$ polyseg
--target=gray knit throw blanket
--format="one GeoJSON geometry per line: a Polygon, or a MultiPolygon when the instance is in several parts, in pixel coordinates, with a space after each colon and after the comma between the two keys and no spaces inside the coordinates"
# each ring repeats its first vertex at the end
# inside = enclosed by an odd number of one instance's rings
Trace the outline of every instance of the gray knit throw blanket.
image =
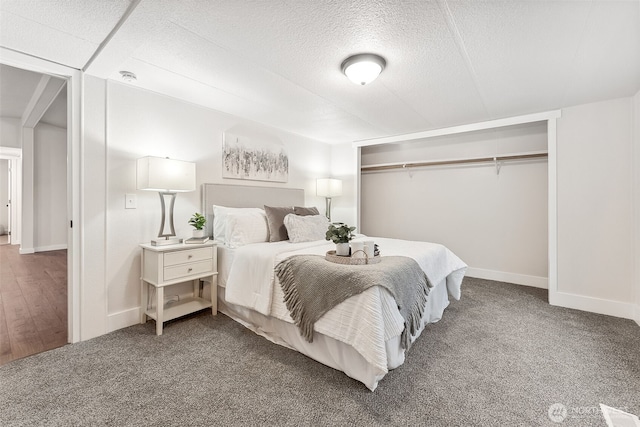
{"type": "Polygon", "coordinates": [[[295,255],[287,258],[274,267],[284,293],[284,301],[294,322],[298,327],[302,336],[309,342],[313,342],[313,329],[315,322],[331,309],[348,298],[364,291],[373,286],[381,286],[388,290],[394,297],[405,325],[401,338],[401,347],[407,350],[410,346],[410,337],[416,333],[419,328],[431,285],[426,276],[416,261],[408,257],[392,256],[383,257],[380,263],[365,265],[346,265],[329,262],[319,255],[295,255]]]}

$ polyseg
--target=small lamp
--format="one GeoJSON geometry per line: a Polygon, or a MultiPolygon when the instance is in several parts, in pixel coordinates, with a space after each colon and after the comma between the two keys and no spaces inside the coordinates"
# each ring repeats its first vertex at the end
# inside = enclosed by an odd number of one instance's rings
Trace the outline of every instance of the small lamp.
{"type": "Polygon", "coordinates": [[[326,216],[330,222],[331,220],[331,201],[332,197],[342,196],[342,181],[338,179],[322,178],[324,179],[317,179],[317,187],[316,192],[317,196],[322,196],[326,198],[326,216]]]}
{"type": "Polygon", "coordinates": [[[158,239],[153,239],[151,245],[164,245],[181,243],[182,239],[176,238],[173,217],[173,211],[177,192],[194,192],[196,185],[195,170],[195,163],[166,158],[152,157],[145,157],[137,160],[137,190],[158,191],[160,197],[162,217],[158,239]],[[166,206],[169,202],[169,213],[168,224],[166,223],[166,206]]]}

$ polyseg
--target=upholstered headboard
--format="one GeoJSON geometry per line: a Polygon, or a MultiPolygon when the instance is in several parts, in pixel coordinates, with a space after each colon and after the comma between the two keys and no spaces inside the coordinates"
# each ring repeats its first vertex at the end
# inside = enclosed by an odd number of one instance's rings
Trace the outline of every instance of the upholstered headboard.
{"type": "Polygon", "coordinates": [[[274,206],[304,206],[304,189],[298,189],[275,187],[250,186],[222,184],[211,184],[207,183],[202,185],[202,209],[207,219],[207,231],[209,236],[212,237],[213,227],[213,205],[232,207],[259,207],[261,208],[265,205],[274,206]]]}

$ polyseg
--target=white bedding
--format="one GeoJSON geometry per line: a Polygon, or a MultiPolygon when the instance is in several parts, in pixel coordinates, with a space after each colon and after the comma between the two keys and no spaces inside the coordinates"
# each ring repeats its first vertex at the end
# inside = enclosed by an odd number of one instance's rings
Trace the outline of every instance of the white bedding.
{"type": "MultiPolygon", "coordinates": [[[[378,287],[374,287],[341,303],[316,322],[314,330],[330,339],[349,345],[372,366],[373,370],[382,374],[402,363],[397,357],[390,357],[389,344],[398,345],[404,322],[391,295],[385,290],[378,287]]],[[[298,254],[312,254],[323,255],[335,245],[325,241],[294,243],[284,241],[272,243],[257,243],[241,247],[223,255],[222,269],[224,278],[226,302],[292,324],[294,324],[283,301],[283,295],[274,272],[274,266],[287,257],[298,254]],[[228,259],[233,259],[227,274],[224,265],[228,265],[228,259]]],[[[432,284],[443,284],[454,299],[460,299],[460,286],[467,265],[443,245],[430,243],[361,236],[357,239],[375,240],[380,247],[383,256],[395,255],[411,257],[420,265],[432,284]]],[[[426,315],[423,324],[433,320],[426,315]]],[[[404,352],[400,351],[402,361],[404,352]]]]}

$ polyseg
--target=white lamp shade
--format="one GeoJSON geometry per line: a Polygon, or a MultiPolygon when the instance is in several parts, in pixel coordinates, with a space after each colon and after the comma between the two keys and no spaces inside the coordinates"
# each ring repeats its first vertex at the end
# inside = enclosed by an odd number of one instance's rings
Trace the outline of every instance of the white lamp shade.
{"type": "Polygon", "coordinates": [[[334,197],[342,195],[342,181],[338,179],[332,179],[326,178],[324,179],[317,179],[317,190],[316,192],[317,196],[328,197],[334,197]]]}
{"type": "Polygon", "coordinates": [[[145,157],[137,160],[137,189],[142,190],[182,192],[194,191],[196,188],[196,167],[195,163],[166,158],[154,157],[145,157]]]}

